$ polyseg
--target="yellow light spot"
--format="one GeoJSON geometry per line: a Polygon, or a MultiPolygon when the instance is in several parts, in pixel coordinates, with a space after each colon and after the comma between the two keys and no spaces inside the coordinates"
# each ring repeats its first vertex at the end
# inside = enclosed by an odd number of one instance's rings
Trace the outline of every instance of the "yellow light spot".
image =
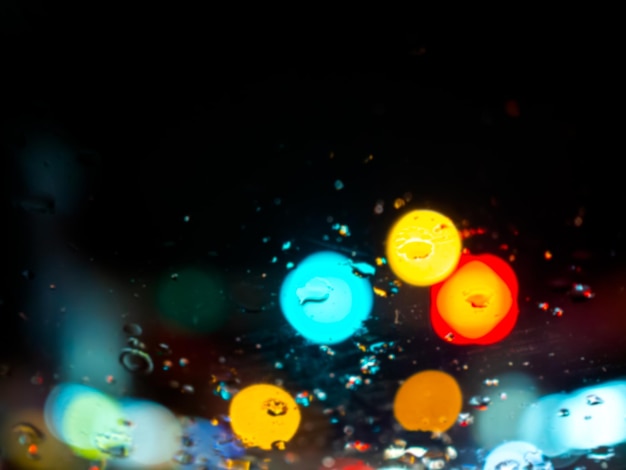
{"type": "Polygon", "coordinates": [[[544,254],[544,258],[547,260],[553,259],[552,258],[553,256],[551,252],[547,250],[546,250],[544,254]]]}
{"type": "Polygon", "coordinates": [[[465,337],[473,339],[482,337],[494,328],[505,316],[510,309],[513,303],[512,293],[507,285],[498,274],[486,264],[479,261],[472,261],[464,265],[448,278],[441,288],[437,297],[437,308],[443,318],[453,330],[465,337]]]}
{"type": "Polygon", "coordinates": [[[420,286],[428,286],[442,281],[452,273],[458,263],[461,253],[462,244],[460,234],[450,219],[442,214],[429,210],[415,210],[403,216],[395,223],[390,232],[387,241],[387,258],[391,269],[402,280],[410,284],[420,286]]]}
{"type": "Polygon", "coordinates": [[[299,426],[301,417],[299,408],[294,399],[284,390],[276,386],[267,384],[258,384],[244,388],[234,396],[230,406],[229,415],[234,433],[241,439],[245,446],[252,447],[258,447],[265,450],[271,450],[276,442],[288,442],[295,434],[299,426]]]}
{"type": "Polygon", "coordinates": [[[405,200],[401,198],[396,198],[394,202],[394,207],[395,209],[399,209],[405,206],[405,200]]]}
{"type": "Polygon", "coordinates": [[[397,391],[394,401],[394,416],[405,430],[416,431],[444,432],[453,426],[462,408],[462,395],[459,385],[453,377],[443,372],[432,370],[428,370],[416,374],[408,378],[397,391]]]}

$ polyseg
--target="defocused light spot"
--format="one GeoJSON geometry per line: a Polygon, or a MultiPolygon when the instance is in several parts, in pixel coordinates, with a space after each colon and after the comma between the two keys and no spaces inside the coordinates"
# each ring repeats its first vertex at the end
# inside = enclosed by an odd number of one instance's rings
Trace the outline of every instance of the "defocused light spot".
{"type": "Polygon", "coordinates": [[[178,275],[177,280],[172,280],[169,274],[163,276],[159,283],[156,301],[158,309],[164,318],[177,326],[181,327],[190,332],[211,333],[220,329],[227,320],[226,303],[226,298],[221,278],[218,273],[192,267],[188,267],[177,271],[178,275]]]}
{"type": "Polygon", "coordinates": [[[299,407],[289,393],[277,386],[266,384],[257,384],[245,388],[238,392],[232,399],[229,411],[229,415],[233,431],[247,447],[258,447],[265,450],[271,450],[274,443],[290,441],[295,434],[299,426],[301,417],[299,407]]]}
{"type": "Polygon", "coordinates": [[[462,255],[456,271],[445,281],[431,287],[431,323],[437,335],[449,342],[456,344],[490,344],[500,341],[510,333],[516,322],[519,310],[517,301],[518,289],[517,279],[513,270],[504,260],[489,254],[481,255],[462,255]]]}
{"type": "Polygon", "coordinates": [[[498,390],[491,391],[491,399],[487,408],[483,411],[476,413],[472,433],[476,442],[483,448],[492,448],[506,441],[520,439],[519,431],[523,415],[528,407],[537,400],[536,384],[531,376],[518,372],[511,372],[500,375],[498,390]],[[502,399],[501,393],[505,394],[506,399],[502,399]]]}
{"type": "Polygon", "coordinates": [[[161,464],[170,461],[178,449],[182,431],[182,427],[177,419],[168,409],[157,403],[145,400],[125,399],[120,402],[125,419],[132,425],[125,427],[124,432],[130,439],[132,447],[128,455],[123,459],[116,459],[116,463],[129,462],[142,467],[161,464]]]}
{"type": "Polygon", "coordinates": [[[390,232],[387,241],[387,258],[391,269],[400,279],[410,284],[420,286],[427,286],[440,282],[449,276],[454,270],[459,260],[461,252],[461,238],[453,223],[448,217],[431,210],[415,210],[403,216],[395,223],[390,232]]]}
{"type": "Polygon", "coordinates": [[[428,370],[416,374],[408,378],[399,388],[394,399],[394,416],[404,429],[411,431],[421,431],[444,432],[454,425],[462,408],[462,395],[459,385],[453,377],[446,373],[434,370],[428,370]]]}
{"type": "Polygon", "coordinates": [[[46,423],[51,432],[58,438],[69,446],[79,456],[88,459],[96,460],[108,457],[106,450],[98,447],[98,434],[119,431],[124,421],[121,407],[114,399],[92,388],[76,384],[66,384],[55,387],[48,396],[44,410],[46,423]]]}
{"type": "Polygon", "coordinates": [[[541,469],[550,470],[554,468],[552,464],[542,451],[532,444],[521,441],[511,441],[500,445],[491,451],[488,455],[483,470],[502,470],[541,469]]]}
{"type": "Polygon", "coordinates": [[[302,336],[315,343],[333,344],[346,340],[359,329],[370,314],[373,304],[373,294],[371,285],[366,277],[355,275],[352,261],[342,255],[332,252],[319,252],[304,259],[297,268],[286,276],[281,287],[280,296],[280,304],[285,318],[302,336]]]}

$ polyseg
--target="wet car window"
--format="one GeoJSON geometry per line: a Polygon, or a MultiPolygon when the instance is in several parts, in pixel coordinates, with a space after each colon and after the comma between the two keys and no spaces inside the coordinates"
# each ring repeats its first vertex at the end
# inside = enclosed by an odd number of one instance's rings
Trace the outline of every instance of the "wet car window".
{"type": "Polygon", "coordinates": [[[174,38],[152,24],[140,38],[119,19],[117,40],[86,23],[55,35],[49,17],[62,29],[73,23],[63,12],[35,5],[10,10],[2,35],[17,46],[8,58],[15,69],[13,92],[7,93],[2,126],[4,251],[0,297],[0,469],[288,469],[307,470],[408,469],[509,470],[626,468],[626,378],[624,374],[624,269],[621,171],[597,93],[575,88],[567,49],[554,57],[555,45],[531,55],[520,44],[463,46],[402,31],[336,41],[300,33],[293,54],[280,35],[245,35],[244,51],[232,44],[218,46],[197,17],[174,38]],[[90,45],[89,53],[81,56],[78,37],[90,45]]]}

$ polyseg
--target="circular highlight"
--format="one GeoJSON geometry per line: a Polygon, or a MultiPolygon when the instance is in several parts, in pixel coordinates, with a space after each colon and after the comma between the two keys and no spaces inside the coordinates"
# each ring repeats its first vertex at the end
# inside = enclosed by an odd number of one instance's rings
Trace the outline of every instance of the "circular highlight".
{"type": "Polygon", "coordinates": [[[233,431],[246,447],[258,447],[265,450],[270,450],[291,440],[298,429],[301,418],[300,410],[294,399],[284,390],[276,386],[265,384],[258,384],[244,388],[235,395],[230,404],[229,415],[233,431]]]}
{"type": "Polygon", "coordinates": [[[454,273],[444,281],[431,287],[431,323],[437,335],[449,342],[460,345],[469,344],[491,344],[502,340],[511,332],[517,320],[519,310],[517,301],[518,291],[518,284],[516,276],[510,265],[500,258],[489,254],[481,255],[462,255],[454,273]]]}
{"type": "Polygon", "coordinates": [[[461,237],[452,220],[437,212],[430,210],[414,210],[403,216],[394,224],[387,238],[387,257],[390,268],[403,282],[418,286],[429,286],[445,279],[453,272],[459,260],[461,253],[462,244],[461,237]]]}
{"type": "Polygon", "coordinates": [[[368,317],[373,306],[373,293],[370,281],[354,273],[350,259],[336,252],[324,251],[308,256],[292,271],[286,276],[282,284],[280,294],[280,303],[284,316],[294,329],[308,340],[314,343],[332,344],[346,340],[356,332],[368,317]]]}
{"type": "Polygon", "coordinates": [[[428,370],[412,375],[401,385],[396,394],[393,407],[395,418],[405,430],[414,431],[444,432],[454,425],[458,416],[462,409],[462,393],[457,381],[449,374],[434,370],[428,370]]]}

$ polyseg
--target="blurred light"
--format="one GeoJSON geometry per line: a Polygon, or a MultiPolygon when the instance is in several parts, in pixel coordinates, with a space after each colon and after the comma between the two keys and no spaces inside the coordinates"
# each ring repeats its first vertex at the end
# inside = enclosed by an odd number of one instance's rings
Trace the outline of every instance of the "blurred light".
{"type": "Polygon", "coordinates": [[[338,253],[325,251],[316,253],[304,259],[297,268],[286,276],[282,284],[280,294],[280,304],[285,318],[300,334],[313,343],[333,344],[346,340],[359,329],[370,314],[373,304],[373,294],[370,282],[365,278],[354,274],[351,260],[338,253]]]}
{"type": "Polygon", "coordinates": [[[178,449],[182,433],[182,427],[180,423],[170,410],[157,403],[145,400],[123,399],[120,403],[124,418],[129,424],[125,428],[125,433],[129,435],[132,443],[132,449],[127,457],[114,460],[116,465],[122,466],[126,465],[143,467],[162,464],[170,461],[178,449]]]}
{"type": "Polygon", "coordinates": [[[498,446],[489,453],[486,459],[483,470],[526,469],[532,469],[551,470],[554,468],[552,464],[542,452],[542,451],[532,444],[521,441],[511,441],[498,446]]]}
{"type": "Polygon", "coordinates": [[[474,423],[472,427],[472,433],[475,440],[481,446],[485,448],[492,448],[506,441],[521,439],[519,432],[524,413],[538,398],[535,381],[528,375],[518,372],[499,374],[499,385],[496,390],[490,389],[485,398],[490,398],[489,406],[483,411],[474,414],[474,423]],[[501,393],[506,393],[506,399],[502,399],[501,393]]]}
{"type": "Polygon", "coordinates": [[[271,450],[276,446],[290,441],[298,429],[301,417],[299,407],[289,393],[277,386],[266,384],[257,384],[245,388],[238,392],[232,399],[229,411],[229,415],[233,431],[246,447],[258,447],[265,450],[271,450]]]}
{"type": "Polygon", "coordinates": [[[437,212],[429,210],[415,210],[401,217],[393,226],[388,236],[387,243],[387,257],[390,268],[400,279],[410,284],[420,286],[428,286],[444,280],[453,272],[459,260],[461,252],[461,236],[451,220],[447,217],[437,212]]]}
{"type": "Polygon", "coordinates": [[[490,344],[500,341],[510,333],[516,323],[519,310],[517,302],[518,286],[516,275],[510,266],[503,260],[493,255],[485,254],[481,255],[462,255],[456,271],[445,281],[431,287],[431,323],[437,335],[449,342],[456,344],[490,344]]]}
{"type": "Polygon", "coordinates": [[[180,465],[181,468],[197,470],[199,462],[203,463],[211,468],[218,468],[223,459],[239,459],[245,455],[245,449],[235,437],[229,424],[219,420],[209,420],[201,418],[185,418],[183,421],[183,437],[180,450],[177,454],[184,453],[188,455],[192,458],[192,462],[187,465],[180,465]]]}
{"type": "Polygon", "coordinates": [[[44,416],[48,429],[59,439],[71,447],[75,454],[87,459],[96,460],[108,457],[107,453],[98,447],[98,435],[103,433],[118,432],[123,425],[124,420],[121,407],[114,399],[92,388],[77,384],[63,384],[55,387],[50,393],[46,401],[44,412],[44,416]]]}
{"type": "Polygon", "coordinates": [[[562,402],[569,396],[564,393],[546,395],[533,403],[523,411],[519,424],[519,429],[518,433],[520,439],[533,444],[542,450],[547,456],[552,457],[558,456],[567,453],[569,449],[558,436],[559,432],[556,429],[569,423],[562,421],[562,413],[559,412],[562,402]]]}
{"type": "Polygon", "coordinates": [[[161,278],[158,288],[156,302],[159,311],[165,319],[189,332],[210,333],[217,331],[223,326],[227,319],[227,304],[222,281],[218,273],[191,267],[187,267],[177,271],[178,277],[173,281],[169,273],[161,278]]]}
{"type": "Polygon", "coordinates": [[[448,374],[434,370],[427,370],[413,375],[406,380],[397,391],[393,404],[394,416],[404,429],[411,431],[421,431],[444,432],[454,425],[462,409],[462,395],[460,387],[454,378],[448,374]]]}

